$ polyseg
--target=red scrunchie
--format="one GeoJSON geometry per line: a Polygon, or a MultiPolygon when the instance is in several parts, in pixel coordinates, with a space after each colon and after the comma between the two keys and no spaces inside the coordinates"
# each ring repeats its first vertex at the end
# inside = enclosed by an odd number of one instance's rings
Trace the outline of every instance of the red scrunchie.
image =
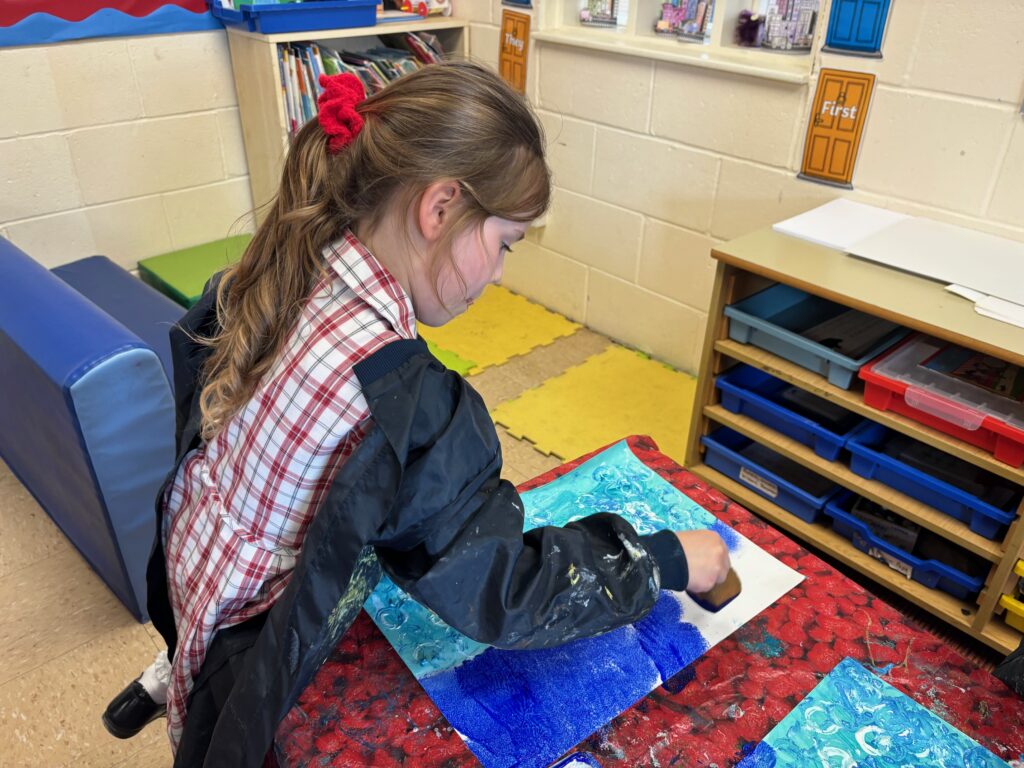
{"type": "Polygon", "coordinates": [[[363,82],[356,76],[349,72],[330,76],[321,74],[319,81],[324,90],[318,98],[318,120],[322,129],[330,138],[328,148],[331,153],[337,153],[351,142],[363,127],[364,121],[355,108],[365,97],[363,82]]]}

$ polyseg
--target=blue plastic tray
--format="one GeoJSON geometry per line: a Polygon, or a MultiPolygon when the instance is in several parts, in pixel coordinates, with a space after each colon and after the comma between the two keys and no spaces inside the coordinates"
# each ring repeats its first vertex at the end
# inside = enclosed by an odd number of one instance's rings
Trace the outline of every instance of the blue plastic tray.
{"type": "Polygon", "coordinates": [[[741,365],[716,378],[716,386],[721,390],[721,404],[729,411],[745,415],[812,448],[820,456],[832,462],[837,459],[848,437],[861,422],[859,421],[841,434],[831,431],[812,419],[791,410],[775,401],[779,393],[789,388],[789,384],[751,366],[741,365]]]}
{"type": "Polygon", "coordinates": [[[935,560],[922,560],[876,536],[867,524],[847,513],[857,497],[851,491],[845,491],[837,496],[826,505],[825,512],[832,519],[834,531],[852,542],[857,549],[886,562],[886,557],[894,559],[910,567],[910,578],[930,588],[935,588],[964,600],[970,600],[979,593],[985,581],[980,577],[972,577],[957,569],[935,560]]]}
{"type": "MultiPolygon", "coordinates": [[[[839,490],[839,486],[829,485],[826,490],[819,492],[810,492],[786,480],[770,469],[742,454],[754,445],[754,441],[728,428],[722,427],[700,439],[706,448],[705,463],[709,466],[748,487],[806,522],[816,522],[828,500],[839,490]]],[[[774,454],[777,459],[784,461],[789,460],[774,454]]]]}
{"type": "Polygon", "coordinates": [[[312,2],[241,4],[236,2],[237,10],[222,8],[216,0],[210,0],[211,14],[226,25],[245,27],[248,31],[266,34],[373,26],[376,22],[376,0],[316,0],[312,2]]]}
{"type": "Polygon", "coordinates": [[[838,353],[828,347],[805,338],[800,333],[849,309],[841,305],[783,284],[776,284],[724,309],[724,314],[730,318],[729,335],[732,340],[762,348],[826,377],[831,384],[849,390],[860,367],[890,348],[910,332],[902,327],[893,331],[861,357],[854,359],[838,353]]]}
{"type": "MultiPolygon", "coordinates": [[[[1015,519],[1015,514],[996,507],[954,485],[927,474],[880,451],[891,431],[883,426],[869,421],[856,428],[847,441],[847,447],[851,454],[851,469],[858,475],[878,481],[953,517],[968,524],[972,531],[991,540],[1000,540],[1007,526],[1015,519]]],[[[1019,497],[1010,504],[1015,511],[1019,497]]]]}

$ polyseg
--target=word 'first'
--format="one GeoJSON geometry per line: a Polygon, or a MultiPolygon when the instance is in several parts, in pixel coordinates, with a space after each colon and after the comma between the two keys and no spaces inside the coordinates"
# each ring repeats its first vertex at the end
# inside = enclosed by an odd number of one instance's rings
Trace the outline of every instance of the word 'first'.
{"type": "Polygon", "coordinates": [[[848,107],[844,107],[833,101],[825,100],[822,106],[822,114],[826,113],[832,116],[838,115],[842,118],[846,118],[855,119],[856,117],[858,106],[848,107]]]}

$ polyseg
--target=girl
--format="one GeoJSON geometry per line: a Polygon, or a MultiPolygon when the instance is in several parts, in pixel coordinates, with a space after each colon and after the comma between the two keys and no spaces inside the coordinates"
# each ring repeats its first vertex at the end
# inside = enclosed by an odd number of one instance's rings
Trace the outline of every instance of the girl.
{"type": "MultiPolygon", "coordinates": [[[[523,508],[512,486],[501,480],[499,443],[483,403],[462,379],[434,361],[416,334],[416,324],[441,325],[467,309],[489,283],[499,280],[505,255],[549,204],[550,182],[539,125],[524,101],[493,73],[471,63],[426,66],[367,99],[355,76],[323,77],[318,119],[302,128],[288,154],[278,197],[240,262],[211,285],[173,334],[180,459],[157,505],[161,531],[151,564],[150,614],[168,643],[171,666],[166,709],[177,765],[259,765],[272,741],[274,729],[355,616],[383,568],[394,581],[468,637],[506,648],[549,646],[637,621],[651,609],[661,587],[705,591],[726,577],[729,556],[722,540],[709,531],[641,536],[616,515],[597,514],[567,526],[522,532],[523,508]]],[[[150,669],[104,718],[133,732],[159,711],[160,685],[150,669]]]]}

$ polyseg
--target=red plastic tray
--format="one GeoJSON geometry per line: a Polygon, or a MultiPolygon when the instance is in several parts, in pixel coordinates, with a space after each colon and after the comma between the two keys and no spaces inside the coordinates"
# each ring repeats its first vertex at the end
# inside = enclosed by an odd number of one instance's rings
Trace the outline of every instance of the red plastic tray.
{"type": "Polygon", "coordinates": [[[858,375],[865,382],[864,402],[869,406],[884,411],[888,410],[902,415],[992,453],[996,459],[1013,467],[1020,467],[1024,462],[1024,432],[998,419],[960,405],[927,391],[887,377],[875,371],[875,367],[902,348],[902,345],[863,366],[858,375]],[[965,427],[949,419],[977,423],[974,429],[965,427]],[[912,398],[921,408],[908,403],[908,390],[912,398]]]}

